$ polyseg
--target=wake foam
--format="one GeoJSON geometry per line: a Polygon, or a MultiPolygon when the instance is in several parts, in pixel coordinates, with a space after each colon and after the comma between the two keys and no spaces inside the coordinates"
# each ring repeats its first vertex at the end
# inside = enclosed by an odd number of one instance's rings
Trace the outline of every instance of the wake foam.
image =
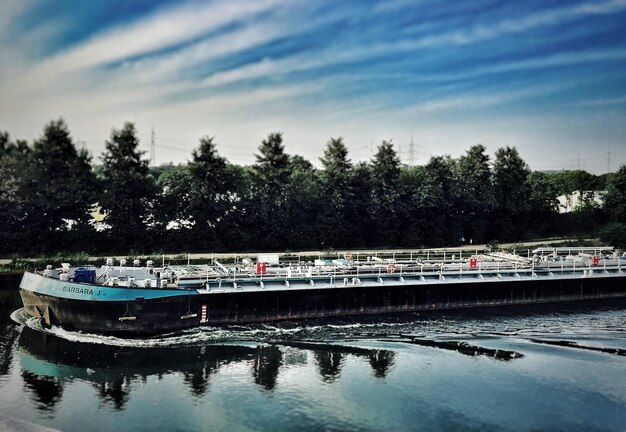
{"type": "Polygon", "coordinates": [[[369,319],[365,322],[354,319],[299,321],[290,321],[268,324],[232,325],[200,327],[173,334],[168,334],[141,339],[129,339],[72,331],[54,326],[49,329],[42,327],[39,320],[29,316],[22,308],[11,313],[11,318],[17,323],[33,330],[74,342],[82,343],[141,348],[202,345],[235,343],[239,344],[284,341],[335,341],[356,338],[382,338],[400,335],[410,335],[415,337],[468,339],[495,336],[508,336],[525,338],[539,336],[545,337],[556,336],[560,338],[583,335],[591,330],[609,335],[626,332],[626,317],[622,311],[601,311],[575,314],[561,313],[526,316],[491,316],[477,317],[441,316],[435,319],[428,319],[415,315],[408,319],[392,320],[383,318],[369,319]]]}

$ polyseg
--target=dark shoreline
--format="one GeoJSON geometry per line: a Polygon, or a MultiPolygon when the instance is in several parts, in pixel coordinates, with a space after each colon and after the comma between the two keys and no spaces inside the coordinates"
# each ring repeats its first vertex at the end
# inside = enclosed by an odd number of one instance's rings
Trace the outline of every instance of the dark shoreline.
{"type": "Polygon", "coordinates": [[[14,289],[18,288],[17,284],[13,283],[19,283],[22,277],[23,273],[24,272],[14,271],[12,272],[0,272],[0,289],[14,289]]]}

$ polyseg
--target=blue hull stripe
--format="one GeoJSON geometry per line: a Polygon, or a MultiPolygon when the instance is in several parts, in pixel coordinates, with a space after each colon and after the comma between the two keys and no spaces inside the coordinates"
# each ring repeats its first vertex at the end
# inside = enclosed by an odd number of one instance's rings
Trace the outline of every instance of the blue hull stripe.
{"type": "Polygon", "coordinates": [[[168,289],[156,289],[113,287],[94,285],[76,283],[68,281],[61,281],[56,279],[44,277],[33,273],[25,272],[20,284],[20,288],[33,292],[60,298],[91,301],[133,301],[138,298],[153,299],[193,295],[198,295],[198,291],[192,290],[168,289]]]}

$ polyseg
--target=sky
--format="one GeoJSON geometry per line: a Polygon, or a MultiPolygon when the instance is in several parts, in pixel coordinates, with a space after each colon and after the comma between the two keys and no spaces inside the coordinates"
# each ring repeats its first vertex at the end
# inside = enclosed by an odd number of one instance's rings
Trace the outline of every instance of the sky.
{"type": "Polygon", "coordinates": [[[343,137],[353,161],[368,160],[382,140],[392,140],[404,163],[423,164],[433,155],[460,156],[471,146],[481,142],[492,156],[499,147],[515,146],[533,170],[584,169],[597,174],[616,169],[626,162],[626,0],[526,0],[522,1],[460,0],[301,0],[129,1],[121,0],[1,0],[0,5],[0,130],[7,130],[14,139],[36,140],[49,120],[64,117],[77,144],[88,149],[97,161],[111,132],[128,121],[135,122],[143,151],[150,151],[151,132],[154,127],[155,163],[185,163],[203,135],[214,136],[220,153],[236,164],[251,164],[260,143],[270,132],[282,131],[287,154],[299,154],[317,164],[330,137],[343,137]]]}

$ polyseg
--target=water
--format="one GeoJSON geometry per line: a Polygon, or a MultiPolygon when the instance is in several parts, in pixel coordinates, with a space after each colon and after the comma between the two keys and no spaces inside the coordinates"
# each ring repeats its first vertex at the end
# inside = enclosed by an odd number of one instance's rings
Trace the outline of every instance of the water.
{"type": "Polygon", "coordinates": [[[25,320],[18,311],[12,317],[25,324],[18,324],[8,317],[20,306],[16,290],[0,290],[0,414],[65,431],[102,430],[237,430],[248,431],[301,430],[626,430],[626,307],[621,305],[574,308],[563,306],[542,309],[541,313],[479,311],[425,316],[411,315],[364,319],[281,323],[276,325],[230,326],[189,332],[179,335],[135,341],[54,330],[42,332],[33,320],[25,320]]]}

